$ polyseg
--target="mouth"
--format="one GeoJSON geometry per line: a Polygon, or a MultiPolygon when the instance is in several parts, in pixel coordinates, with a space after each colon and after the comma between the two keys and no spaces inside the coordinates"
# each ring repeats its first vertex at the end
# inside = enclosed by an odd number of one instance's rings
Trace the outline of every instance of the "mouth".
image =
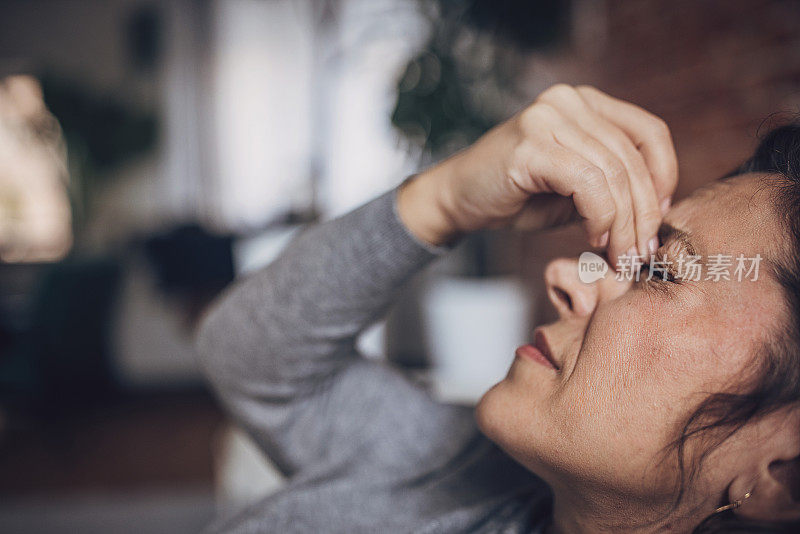
{"type": "Polygon", "coordinates": [[[537,328],[534,332],[534,339],[532,344],[524,345],[516,349],[516,355],[520,357],[528,359],[540,364],[550,367],[556,371],[560,370],[560,367],[553,358],[551,349],[543,332],[537,328]]]}

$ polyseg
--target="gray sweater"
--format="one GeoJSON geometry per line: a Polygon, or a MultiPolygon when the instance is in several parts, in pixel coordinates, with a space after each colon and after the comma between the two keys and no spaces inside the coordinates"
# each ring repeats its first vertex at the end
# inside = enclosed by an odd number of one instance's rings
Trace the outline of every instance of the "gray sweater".
{"type": "Polygon", "coordinates": [[[550,515],[550,492],[545,483],[511,459],[479,432],[470,409],[439,403],[395,368],[359,357],[353,345],[358,332],[382,315],[411,276],[443,251],[424,245],[413,237],[395,214],[395,191],[390,191],[347,215],[309,229],[296,238],[273,264],[231,287],[206,316],[198,335],[198,348],[207,376],[226,409],[288,478],[287,486],[252,506],[239,516],[220,521],[210,529],[214,532],[349,532],[541,532],[550,515]]]}

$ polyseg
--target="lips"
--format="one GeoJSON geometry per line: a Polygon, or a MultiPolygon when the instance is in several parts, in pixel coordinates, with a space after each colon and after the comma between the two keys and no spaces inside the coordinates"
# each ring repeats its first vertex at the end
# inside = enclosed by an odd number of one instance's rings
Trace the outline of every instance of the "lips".
{"type": "Polygon", "coordinates": [[[534,345],[544,356],[556,369],[560,369],[560,367],[553,357],[552,352],[545,336],[541,329],[537,328],[534,332],[534,345]]]}
{"type": "Polygon", "coordinates": [[[560,367],[552,357],[552,352],[542,331],[538,329],[534,331],[534,343],[519,347],[516,352],[518,356],[523,357],[559,371],[560,367]]]}

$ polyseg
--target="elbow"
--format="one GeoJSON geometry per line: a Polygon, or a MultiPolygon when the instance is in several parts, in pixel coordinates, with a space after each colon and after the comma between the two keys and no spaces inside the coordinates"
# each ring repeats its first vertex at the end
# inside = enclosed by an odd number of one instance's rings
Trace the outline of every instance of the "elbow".
{"type": "Polygon", "coordinates": [[[221,302],[217,301],[205,313],[198,324],[194,336],[194,347],[200,369],[211,384],[216,388],[220,388],[223,384],[223,377],[230,373],[228,358],[230,351],[226,346],[229,334],[225,334],[227,329],[225,325],[228,320],[221,302]]]}
{"type": "MultiPolygon", "coordinates": [[[[255,381],[268,381],[272,373],[274,345],[271,341],[269,333],[275,329],[271,327],[271,320],[257,309],[256,305],[242,298],[249,290],[234,289],[208,309],[198,324],[195,334],[194,344],[199,366],[206,379],[221,396],[225,397],[245,389],[255,381]]],[[[264,306],[263,299],[259,298],[258,307],[264,306]]]]}

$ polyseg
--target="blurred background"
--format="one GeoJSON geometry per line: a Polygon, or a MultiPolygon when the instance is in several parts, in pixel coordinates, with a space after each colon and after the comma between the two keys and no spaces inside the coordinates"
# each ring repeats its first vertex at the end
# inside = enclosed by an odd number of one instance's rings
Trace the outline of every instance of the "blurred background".
{"type": "MultiPolygon", "coordinates": [[[[469,0],[4,0],[0,5],[0,530],[7,532],[195,532],[218,514],[230,514],[281,485],[280,475],[224,415],[205,385],[192,350],[192,332],[205,307],[228,283],[269,262],[302,225],[337,216],[401,182],[406,176],[466,146],[553,83],[590,84],[660,115],[672,128],[680,164],[679,197],[729,170],[752,150],[762,124],[800,110],[800,3],[789,0],[469,0]]],[[[369,329],[359,342],[364,353],[408,368],[445,401],[471,403],[506,370],[515,346],[526,340],[532,327],[553,317],[540,284],[544,264],[554,257],[579,253],[584,248],[579,231],[569,228],[538,235],[493,232],[474,235],[421,276],[385,321],[369,329]]]]}

